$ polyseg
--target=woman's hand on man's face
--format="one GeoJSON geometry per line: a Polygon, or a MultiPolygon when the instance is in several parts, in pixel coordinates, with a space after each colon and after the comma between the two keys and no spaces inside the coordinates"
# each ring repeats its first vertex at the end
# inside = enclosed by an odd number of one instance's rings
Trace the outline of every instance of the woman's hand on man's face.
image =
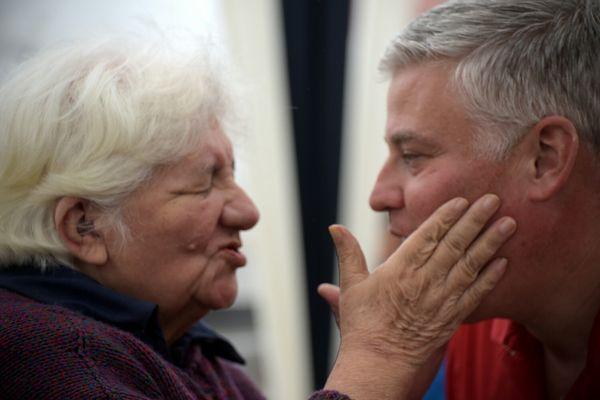
{"type": "MultiPolygon", "coordinates": [[[[347,361],[351,358],[372,359],[384,359],[386,363],[380,367],[384,374],[393,368],[408,373],[417,371],[437,351],[445,345],[460,324],[495,286],[504,273],[507,261],[503,259],[492,259],[496,252],[515,231],[516,222],[508,217],[500,218],[482,232],[483,228],[499,207],[500,201],[496,195],[485,195],[469,208],[466,199],[454,199],[443,205],[429,218],[373,273],[369,273],[359,244],[349,231],[340,226],[332,226],[330,230],[338,254],[340,274],[339,312],[338,316],[341,335],[340,357],[347,361]]],[[[319,293],[335,307],[338,294],[330,285],[320,287],[319,293]]]]}

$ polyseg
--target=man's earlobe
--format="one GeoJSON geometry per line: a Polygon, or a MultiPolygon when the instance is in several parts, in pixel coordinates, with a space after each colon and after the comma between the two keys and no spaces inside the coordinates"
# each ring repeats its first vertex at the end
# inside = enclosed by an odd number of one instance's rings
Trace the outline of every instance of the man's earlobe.
{"type": "Polygon", "coordinates": [[[102,234],[96,230],[94,222],[94,216],[91,210],[90,204],[87,200],[75,197],[64,197],[59,199],[55,207],[54,214],[55,227],[62,241],[73,257],[82,261],[87,264],[98,265],[102,265],[106,263],[108,255],[102,234]]]}
{"type": "Polygon", "coordinates": [[[559,116],[550,116],[542,119],[532,130],[536,143],[535,147],[533,176],[531,176],[532,184],[529,189],[529,198],[538,201],[544,201],[550,198],[559,191],[568,181],[577,157],[579,146],[579,138],[575,127],[569,119],[559,116]]]}

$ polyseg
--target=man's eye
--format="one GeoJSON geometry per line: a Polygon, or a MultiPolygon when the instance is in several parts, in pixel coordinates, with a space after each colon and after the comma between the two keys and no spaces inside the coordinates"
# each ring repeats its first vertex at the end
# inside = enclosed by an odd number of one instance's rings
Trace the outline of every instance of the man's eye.
{"type": "Polygon", "coordinates": [[[402,157],[402,159],[405,164],[409,164],[413,163],[422,157],[422,155],[417,153],[403,153],[401,157],[402,157]]]}

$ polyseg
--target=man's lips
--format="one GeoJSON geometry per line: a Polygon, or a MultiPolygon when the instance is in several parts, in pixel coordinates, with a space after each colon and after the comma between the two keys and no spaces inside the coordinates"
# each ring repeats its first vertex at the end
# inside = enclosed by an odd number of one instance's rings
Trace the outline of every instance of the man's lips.
{"type": "Polygon", "coordinates": [[[390,226],[389,231],[391,234],[399,238],[404,239],[411,235],[410,234],[403,230],[395,229],[395,228],[390,226]]]}

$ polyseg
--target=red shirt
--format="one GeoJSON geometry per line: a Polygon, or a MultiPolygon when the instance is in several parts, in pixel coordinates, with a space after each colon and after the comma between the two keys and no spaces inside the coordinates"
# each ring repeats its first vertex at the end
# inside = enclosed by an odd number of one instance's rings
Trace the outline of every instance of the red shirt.
{"type": "MultiPolygon", "coordinates": [[[[527,332],[523,326],[506,319],[495,319],[461,327],[449,344],[446,375],[446,394],[448,400],[459,399],[547,399],[543,359],[543,349],[541,343],[527,332]]],[[[600,314],[597,315],[590,337],[586,366],[564,399],[600,399],[600,314]]]]}

